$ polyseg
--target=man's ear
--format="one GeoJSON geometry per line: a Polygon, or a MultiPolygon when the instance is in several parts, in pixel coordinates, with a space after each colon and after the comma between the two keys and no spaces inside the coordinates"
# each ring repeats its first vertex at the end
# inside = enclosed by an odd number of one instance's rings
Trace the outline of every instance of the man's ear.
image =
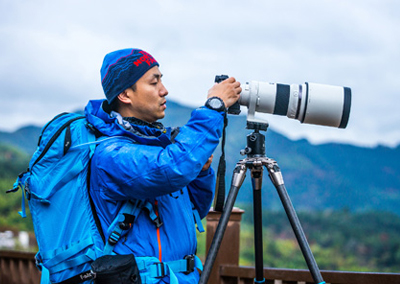
{"type": "Polygon", "coordinates": [[[117,98],[124,104],[130,104],[131,102],[131,96],[130,98],[128,91],[129,93],[129,89],[127,89],[125,90],[119,94],[117,98]]]}

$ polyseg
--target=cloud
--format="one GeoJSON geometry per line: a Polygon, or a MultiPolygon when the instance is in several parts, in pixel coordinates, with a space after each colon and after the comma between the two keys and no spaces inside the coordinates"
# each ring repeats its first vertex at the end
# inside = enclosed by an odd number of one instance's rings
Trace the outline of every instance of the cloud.
{"type": "Polygon", "coordinates": [[[29,123],[42,124],[59,112],[82,108],[90,98],[103,98],[99,72],[103,56],[112,50],[129,47],[139,47],[151,52],[160,62],[165,82],[170,92],[169,98],[195,107],[204,103],[207,91],[212,85],[215,74],[229,74],[244,82],[250,80],[290,83],[316,82],[326,84],[350,86],[354,92],[350,122],[346,131],[314,126],[298,126],[298,122],[267,115],[272,127],[294,139],[305,137],[315,143],[335,141],[371,146],[379,143],[394,146],[400,142],[400,134],[397,126],[400,121],[398,97],[400,55],[398,51],[400,35],[397,31],[400,21],[397,14],[400,5],[393,1],[382,1],[376,4],[369,1],[327,1],[307,0],[299,2],[287,1],[214,1],[188,2],[172,0],[138,2],[125,0],[109,1],[18,1],[0,0],[0,130],[11,130],[29,123]]]}

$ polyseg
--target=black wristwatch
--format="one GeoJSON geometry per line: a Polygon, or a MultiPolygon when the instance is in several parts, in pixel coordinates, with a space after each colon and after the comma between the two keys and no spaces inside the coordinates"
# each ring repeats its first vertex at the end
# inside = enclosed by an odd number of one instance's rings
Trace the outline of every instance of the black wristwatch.
{"type": "Polygon", "coordinates": [[[224,103],[222,99],[218,97],[211,97],[206,101],[205,106],[210,109],[218,111],[226,111],[226,108],[224,103]]]}

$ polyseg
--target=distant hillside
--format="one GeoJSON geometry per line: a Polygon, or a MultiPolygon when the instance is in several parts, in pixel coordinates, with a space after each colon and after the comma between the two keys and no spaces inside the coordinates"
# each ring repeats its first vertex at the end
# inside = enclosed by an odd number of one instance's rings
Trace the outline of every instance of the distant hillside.
{"type": "MultiPolygon", "coordinates": [[[[286,187],[296,209],[332,209],[345,208],[353,210],[376,210],[389,211],[400,214],[400,146],[394,149],[386,147],[366,148],[333,143],[318,145],[312,145],[306,140],[293,141],[269,129],[266,134],[267,156],[276,160],[282,171],[286,187]]],[[[227,187],[230,186],[230,180],[235,163],[243,157],[237,153],[246,146],[246,134],[251,132],[244,129],[246,117],[230,117],[228,129],[227,152],[227,187]]],[[[268,178],[265,169],[263,185],[263,205],[267,208],[282,209],[281,203],[275,190],[268,178]]],[[[252,201],[250,172],[248,172],[246,180],[239,194],[237,201],[247,203],[252,201]]]]}
{"type": "MultiPolygon", "coordinates": [[[[21,151],[17,148],[9,144],[2,144],[0,141],[0,179],[11,178],[16,179],[17,175],[21,172],[26,169],[29,162],[29,156],[25,153],[21,151]]],[[[11,185],[8,186],[11,188],[11,185]]]]}
{"type": "MultiPolygon", "coordinates": [[[[373,210],[390,211],[400,215],[400,146],[394,149],[385,147],[365,148],[342,144],[333,144],[313,145],[305,140],[293,141],[269,129],[266,133],[266,139],[267,155],[277,161],[282,171],[286,187],[296,209],[339,209],[343,208],[356,211],[367,210],[373,210]]],[[[227,131],[226,154],[227,163],[226,184],[228,191],[233,169],[237,162],[244,157],[238,152],[246,146],[246,135],[251,132],[246,129],[246,116],[229,116],[229,125],[227,131]]],[[[0,143],[12,145],[31,155],[36,148],[36,144],[40,133],[40,127],[28,126],[11,133],[5,132],[0,132],[0,143]]],[[[166,118],[161,121],[166,125],[173,126],[183,126],[190,117],[192,109],[169,101],[166,118]]],[[[276,192],[268,178],[267,172],[265,169],[263,185],[263,207],[271,209],[281,209],[281,204],[276,192]]],[[[252,201],[252,192],[249,171],[247,177],[239,193],[237,203],[248,203],[252,201]]],[[[216,168],[220,153],[220,145],[214,156],[213,168],[216,168]]]]}
{"type": "Polygon", "coordinates": [[[33,126],[26,126],[21,128],[14,132],[6,132],[0,131],[0,143],[6,144],[10,144],[14,146],[19,148],[28,154],[32,154],[36,150],[38,138],[40,134],[41,127],[33,126]]]}

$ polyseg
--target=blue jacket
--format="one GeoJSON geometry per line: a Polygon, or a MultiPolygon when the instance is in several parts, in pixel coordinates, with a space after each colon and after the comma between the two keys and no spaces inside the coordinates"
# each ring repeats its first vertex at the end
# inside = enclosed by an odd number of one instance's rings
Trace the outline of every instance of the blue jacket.
{"type": "MultiPolygon", "coordinates": [[[[206,171],[200,171],[218,145],[223,130],[223,114],[206,108],[195,109],[188,123],[181,128],[173,143],[171,141],[171,128],[161,128],[132,124],[132,130],[128,131],[117,122],[117,118],[113,118],[102,109],[103,100],[93,100],[86,106],[85,114],[89,122],[105,136],[121,136],[104,142],[97,146],[91,165],[91,194],[103,229],[108,239],[107,230],[126,200],[135,199],[150,201],[153,205],[164,224],[158,230],[145,212],[141,213],[123,241],[119,241],[113,250],[120,255],[132,253],[136,256],[153,256],[164,262],[183,259],[186,255],[195,254],[197,245],[194,219],[192,214],[191,201],[195,205],[202,219],[207,215],[214,195],[215,185],[215,175],[211,167],[206,171]]],[[[180,283],[197,283],[199,278],[197,271],[187,275],[180,273],[176,275],[180,283]]]]}

